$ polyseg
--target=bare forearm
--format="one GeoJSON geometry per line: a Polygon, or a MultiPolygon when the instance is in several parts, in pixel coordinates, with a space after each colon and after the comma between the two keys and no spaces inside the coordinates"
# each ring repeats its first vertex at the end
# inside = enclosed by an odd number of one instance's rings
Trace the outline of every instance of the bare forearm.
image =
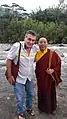
{"type": "Polygon", "coordinates": [[[9,59],[7,59],[6,66],[8,74],[8,78],[9,77],[12,75],[11,72],[11,60],[9,59]]]}

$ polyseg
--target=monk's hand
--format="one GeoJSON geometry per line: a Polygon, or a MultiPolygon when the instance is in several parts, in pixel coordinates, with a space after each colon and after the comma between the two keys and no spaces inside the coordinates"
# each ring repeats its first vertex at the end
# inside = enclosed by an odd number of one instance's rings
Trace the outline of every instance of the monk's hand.
{"type": "Polygon", "coordinates": [[[48,69],[48,67],[46,71],[48,74],[52,74],[54,71],[54,69],[48,69]]]}

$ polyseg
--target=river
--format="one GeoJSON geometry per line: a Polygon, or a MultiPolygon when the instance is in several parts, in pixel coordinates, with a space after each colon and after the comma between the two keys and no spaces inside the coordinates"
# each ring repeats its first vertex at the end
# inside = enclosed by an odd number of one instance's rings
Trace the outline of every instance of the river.
{"type": "MultiPolygon", "coordinates": [[[[13,117],[15,116],[16,106],[16,105],[13,95],[13,90],[12,86],[10,86],[5,77],[5,68],[6,58],[8,51],[10,48],[11,47],[10,44],[0,44],[0,115],[1,119],[14,119],[13,117]]],[[[65,46],[54,45],[50,46],[52,45],[49,45],[49,48],[56,51],[60,56],[62,60],[62,64],[61,75],[63,81],[59,87],[58,89],[57,87],[57,93],[58,105],[59,105],[57,109],[57,113],[55,117],[56,118],[51,118],[54,119],[67,119],[67,44],[63,45],[65,46]]],[[[36,106],[34,107],[36,107],[35,111],[36,109],[36,115],[35,119],[44,119],[44,118],[48,119],[48,118],[44,116],[45,117],[41,117],[40,113],[38,118],[38,112],[37,114],[38,110],[36,106]]],[[[37,104],[37,97],[36,95],[34,100],[36,101],[34,105],[38,105],[37,104]]],[[[35,89],[35,94],[36,92],[36,87],[35,89]]],[[[36,86],[36,82],[35,80],[35,84],[36,86]]],[[[29,119],[28,116],[27,119],[29,119]]]]}

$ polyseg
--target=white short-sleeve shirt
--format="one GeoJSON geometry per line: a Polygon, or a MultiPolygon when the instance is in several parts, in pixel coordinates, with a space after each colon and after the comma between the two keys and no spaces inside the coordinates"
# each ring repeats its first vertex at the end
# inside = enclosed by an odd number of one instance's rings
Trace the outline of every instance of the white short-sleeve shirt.
{"type": "MultiPolygon", "coordinates": [[[[35,55],[38,49],[38,46],[37,45],[33,45],[32,49],[31,47],[30,55],[28,57],[27,52],[24,47],[24,42],[21,42],[21,50],[20,57],[19,70],[18,75],[16,80],[18,83],[25,84],[27,79],[27,78],[31,81],[33,79],[34,71],[33,65],[34,61],[35,55]]],[[[8,51],[7,59],[9,59],[13,60],[14,58],[14,63],[17,63],[18,56],[19,46],[20,48],[20,43],[17,42],[13,44],[9,52],[8,51]]]]}

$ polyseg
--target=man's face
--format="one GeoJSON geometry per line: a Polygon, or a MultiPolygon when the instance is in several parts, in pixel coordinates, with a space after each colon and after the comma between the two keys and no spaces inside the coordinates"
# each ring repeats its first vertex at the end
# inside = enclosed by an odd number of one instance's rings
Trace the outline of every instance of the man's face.
{"type": "Polygon", "coordinates": [[[36,40],[36,36],[30,35],[32,34],[27,34],[25,37],[24,42],[27,48],[32,48],[32,47],[36,40]]]}
{"type": "Polygon", "coordinates": [[[38,45],[39,45],[40,50],[42,50],[42,51],[46,49],[47,47],[47,43],[48,45],[46,38],[40,38],[39,41],[38,45]]]}

